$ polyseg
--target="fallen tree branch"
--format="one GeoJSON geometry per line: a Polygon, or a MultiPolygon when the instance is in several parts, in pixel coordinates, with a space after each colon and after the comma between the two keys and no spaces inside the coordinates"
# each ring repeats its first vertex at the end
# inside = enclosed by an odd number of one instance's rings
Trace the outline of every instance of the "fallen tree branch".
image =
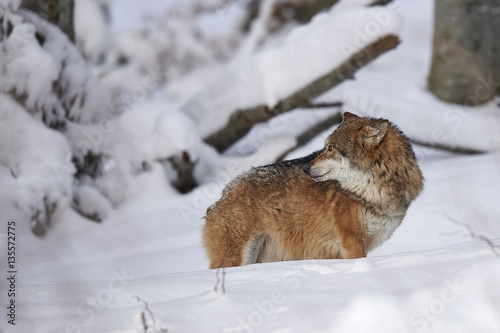
{"type": "Polygon", "coordinates": [[[382,6],[387,4],[393,1],[391,0],[377,0],[373,2],[368,6],[382,6]]]}
{"type": "MultiPolygon", "coordinates": [[[[302,146],[306,145],[309,142],[324,131],[338,124],[342,123],[342,114],[343,113],[339,112],[325,119],[321,122],[313,126],[301,134],[297,138],[297,145],[292,149],[281,155],[277,162],[281,161],[291,152],[302,146]]],[[[454,147],[438,144],[432,143],[428,143],[414,139],[410,139],[411,143],[421,146],[458,154],[467,155],[474,155],[487,153],[483,151],[466,148],[458,147],[454,147]]]]}
{"type": "Polygon", "coordinates": [[[303,146],[313,139],[315,137],[324,131],[334,126],[334,125],[342,123],[342,114],[343,113],[339,112],[325,119],[321,122],[310,128],[297,137],[297,145],[295,149],[299,147],[303,146]]]}
{"type": "Polygon", "coordinates": [[[343,103],[341,102],[332,102],[330,103],[316,103],[312,104],[312,103],[307,104],[306,108],[310,109],[314,109],[327,108],[339,107],[343,106],[343,103]]]}
{"type": "Polygon", "coordinates": [[[348,79],[352,79],[356,71],[372,61],[382,54],[396,47],[400,42],[399,38],[394,35],[387,35],[357,52],[335,69],[310,83],[306,86],[280,101],[272,108],[262,105],[248,109],[238,110],[232,114],[227,124],[221,129],[205,138],[205,142],[211,145],[221,152],[248,133],[253,125],[270,119],[275,116],[279,115],[297,108],[306,107],[311,103],[310,101],[348,79]]]}
{"type": "Polygon", "coordinates": [[[449,146],[437,143],[432,142],[427,142],[414,139],[410,139],[410,142],[417,145],[430,148],[446,151],[453,153],[461,154],[466,155],[472,155],[483,154],[487,152],[483,151],[468,148],[458,147],[449,146]]]}
{"type": "MultiPolygon", "coordinates": [[[[283,161],[286,156],[293,151],[305,145],[313,139],[318,135],[324,131],[338,124],[342,123],[342,114],[343,113],[339,112],[325,119],[319,123],[311,127],[305,131],[297,137],[297,143],[295,147],[287,151],[279,157],[276,161],[277,162],[283,161]]],[[[342,103],[334,103],[338,104],[342,105],[342,103]]]]}

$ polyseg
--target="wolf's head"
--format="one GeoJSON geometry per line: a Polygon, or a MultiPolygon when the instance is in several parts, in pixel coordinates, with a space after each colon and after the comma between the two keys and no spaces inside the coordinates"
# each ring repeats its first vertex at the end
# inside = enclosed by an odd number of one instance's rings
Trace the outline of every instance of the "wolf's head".
{"type": "Polygon", "coordinates": [[[375,204],[387,202],[388,197],[400,196],[406,207],[420,192],[423,185],[423,178],[417,164],[416,159],[408,139],[393,125],[387,119],[362,118],[345,111],[343,118],[343,122],[327,139],[323,151],[312,161],[304,167],[304,172],[317,182],[323,182],[329,180],[337,180],[342,188],[357,196],[375,204]]]}
{"type": "Polygon", "coordinates": [[[380,119],[361,118],[346,111],[343,116],[343,122],[327,139],[322,153],[313,160],[308,166],[304,167],[304,171],[316,181],[320,182],[328,180],[336,180],[342,183],[349,180],[354,180],[360,177],[360,173],[366,170],[371,164],[369,160],[370,155],[380,147],[390,126],[389,121],[380,119]]]}

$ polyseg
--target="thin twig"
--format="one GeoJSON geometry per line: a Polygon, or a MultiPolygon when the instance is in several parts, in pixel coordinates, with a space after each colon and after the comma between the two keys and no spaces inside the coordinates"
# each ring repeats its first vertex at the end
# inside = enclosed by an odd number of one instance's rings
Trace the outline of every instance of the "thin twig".
{"type": "Polygon", "coordinates": [[[133,296],[132,299],[134,299],[142,303],[143,303],[145,310],[147,311],[151,318],[153,323],[156,324],[156,322],[154,316],[152,312],[149,308],[149,303],[143,299],[138,296],[133,296]]]}
{"type": "Polygon", "coordinates": [[[219,274],[220,269],[219,267],[216,271],[216,283],[214,287],[214,292],[218,293],[218,287],[220,283],[220,279],[219,274]]]}
{"type": "Polygon", "coordinates": [[[225,268],[222,268],[222,274],[221,289],[223,294],[227,293],[226,292],[225,285],[225,277],[226,275],[225,268]]]}
{"type": "Polygon", "coordinates": [[[221,286],[221,290],[224,295],[226,291],[225,288],[225,269],[223,268],[218,268],[216,271],[216,284],[214,288],[214,290],[217,294],[219,283],[221,286]],[[222,279],[219,277],[221,269],[222,271],[222,279]]]}
{"type": "Polygon", "coordinates": [[[141,311],[141,318],[143,326],[143,332],[146,333],[147,333],[147,332],[149,328],[149,326],[148,326],[146,318],[145,313],[144,311],[141,311]]]}
{"type": "Polygon", "coordinates": [[[466,228],[470,237],[473,239],[479,240],[484,242],[488,245],[495,256],[499,259],[500,259],[500,246],[494,243],[492,240],[485,236],[480,234],[476,233],[470,225],[466,223],[457,220],[447,214],[445,214],[446,218],[449,220],[454,224],[462,226],[466,228]]]}
{"type": "MultiPolygon", "coordinates": [[[[169,330],[165,328],[161,328],[157,329],[156,326],[156,321],[153,313],[150,309],[149,307],[149,303],[145,300],[141,298],[138,296],[133,296],[131,299],[141,302],[144,306],[144,309],[150,317],[152,322],[155,326],[151,328],[160,333],[165,333],[169,330]]],[[[144,311],[141,311],[141,319],[143,324],[144,332],[145,333],[149,330],[149,326],[147,322],[146,316],[144,311]]]]}

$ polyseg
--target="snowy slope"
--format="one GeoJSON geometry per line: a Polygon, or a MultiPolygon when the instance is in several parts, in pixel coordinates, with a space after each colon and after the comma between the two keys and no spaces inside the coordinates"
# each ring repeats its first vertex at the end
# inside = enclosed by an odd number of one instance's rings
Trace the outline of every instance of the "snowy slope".
{"type": "Polygon", "coordinates": [[[354,260],[330,260],[274,263],[226,269],[224,284],[226,293],[222,294],[221,285],[215,293],[216,271],[210,271],[152,276],[147,278],[139,278],[124,268],[107,268],[107,278],[82,282],[43,282],[22,285],[24,291],[19,300],[25,315],[20,321],[19,330],[30,331],[36,327],[38,332],[58,332],[70,324],[84,332],[139,332],[141,327],[138,314],[144,306],[135,300],[135,296],[147,301],[156,321],[156,328],[168,328],[169,332],[411,332],[497,332],[500,328],[497,311],[500,305],[500,290],[498,286],[499,260],[488,246],[480,242],[467,242],[435,250],[402,253],[388,256],[354,260]]]}
{"type": "Polygon", "coordinates": [[[364,259],[297,262],[257,265],[226,270],[226,295],[213,292],[216,271],[206,271],[207,263],[200,242],[203,209],[195,210],[196,205],[204,196],[207,187],[202,187],[187,196],[174,197],[153,191],[118,211],[101,225],[80,221],[68,212],[66,223],[55,230],[44,240],[34,239],[28,232],[20,233],[20,248],[19,259],[22,272],[20,283],[19,312],[19,331],[60,332],[69,323],[74,323],[84,332],[141,332],[136,318],[143,306],[130,298],[136,295],[148,301],[156,319],[171,332],[237,332],[240,324],[242,332],[360,332],[493,332],[499,329],[496,313],[499,297],[500,261],[486,243],[471,239],[465,227],[453,223],[451,219],[469,224],[476,232],[497,240],[500,247],[499,207],[500,155],[486,155],[476,157],[452,157],[420,163],[427,181],[424,193],[410,209],[406,219],[391,239],[364,259]],[[186,215],[182,212],[187,207],[194,209],[186,215]]]}

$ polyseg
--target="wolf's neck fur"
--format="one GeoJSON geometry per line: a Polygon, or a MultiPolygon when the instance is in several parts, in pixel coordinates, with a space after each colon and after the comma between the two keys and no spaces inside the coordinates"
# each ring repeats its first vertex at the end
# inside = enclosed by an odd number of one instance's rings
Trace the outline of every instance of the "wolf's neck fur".
{"type": "Polygon", "coordinates": [[[404,216],[408,207],[403,207],[397,202],[393,202],[389,199],[383,200],[382,197],[387,197],[381,192],[385,192],[383,190],[375,189],[371,186],[369,186],[373,188],[364,191],[360,191],[352,190],[341,186],[341,191],[347,196],[353,200],[360,203],[375,214],[382,216],[393,217],[404,216]],[[374,196],[375,191],[380,198],[374,196]]]}
{"type": "Polygon", "coordinates": [[[345,195],[358,202],[379,216],[396,217],[405,215],[408,206],[400,196],[395,194],[386,184],[381,184],[382,181],[378,180],[371,172],[366,172],[358,169],[348,178],[352,179],[348,182],[340,182],[340,189],[345,195]]]}

